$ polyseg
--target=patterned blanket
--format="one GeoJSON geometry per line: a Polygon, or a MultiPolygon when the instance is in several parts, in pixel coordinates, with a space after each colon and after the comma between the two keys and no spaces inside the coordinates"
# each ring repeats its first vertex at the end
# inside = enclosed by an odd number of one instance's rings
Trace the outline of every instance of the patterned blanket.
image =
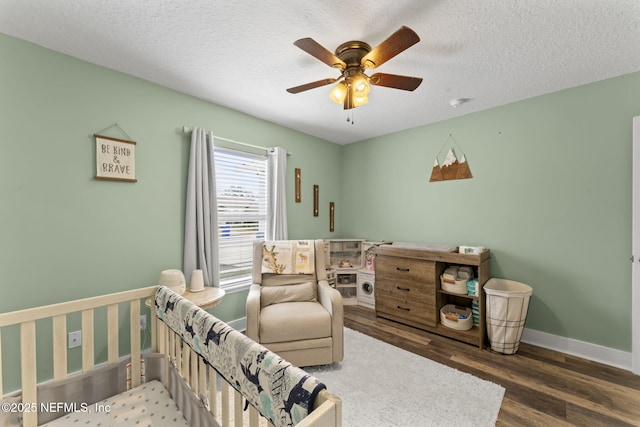
{"type": "Polygon", "coordinates": [[[158,317],[170,328],[181,336],[183,340],[239,392],[265,417],[269,419],[276,427],[293,426],[299,423],[313,408],[314,401],[318,393],[326,387],[319,380],[287,362],[277,355],[166,287],[159,287],[155,296],[155,307],[158,317]]]}
{"type": "Polygon", "coordinates": [[[315,255],[314,248],[315,242],[312,240],[285,240],[281,241],[263,242],[263,254],[262,273],[287,274],[313,274],[315,270],[315,255]]]}

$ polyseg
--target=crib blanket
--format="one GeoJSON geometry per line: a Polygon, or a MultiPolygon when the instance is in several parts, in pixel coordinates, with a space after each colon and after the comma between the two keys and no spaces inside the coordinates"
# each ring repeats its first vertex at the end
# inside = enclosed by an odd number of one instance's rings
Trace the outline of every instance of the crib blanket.
{"type": "Polygon", "coordinates": [[[314,401],[318,393],[325,388],[324,384],[301,369],[294,366],[263,346],[255,342],[217,318],[166,287],[159,287],[155,296],[155,307],[158,317],[170,328],[181,336],[184,341],[237,390],[244,395],[248,402],[277,427],[291,426],[299,423],[313,408],[314,401]]]}

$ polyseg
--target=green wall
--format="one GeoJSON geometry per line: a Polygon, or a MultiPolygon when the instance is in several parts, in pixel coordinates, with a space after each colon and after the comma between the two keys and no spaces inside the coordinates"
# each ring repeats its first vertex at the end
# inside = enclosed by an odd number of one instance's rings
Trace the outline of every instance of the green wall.
{"type": "MultiPolygon", "coordinates": [[[[182,125],[205,127],[220,136],[264,146],[283,146],[294,154],[288,158],[289,188],[293,189],[293,169],[299,166],[303,171],[303,203],[289,203],[290,233],[292,237],[328,235],[328,200],[338,197],[340,146],[160,87],[151,83],[78,60],[1,34],[0,51],[4,60],[0,63],[0,108],[2,143],[0,178],[2,193],[0,231],[2,235],[3,293],[0,312],[155,284],[161,269],[182,267],[182,256],[185,188],[190,137],[181,133],[182,125]],[[115,122],[136,142],[136,183],[95,180],[95,143],[92,135],[115,122]],[[311,214],[311,187],[315,183],[321,187],[321,203],[327,205],[315,219],[311,214]]],[[[110,136],[125,138],[116,127],[103,132],[110,136]]]]}
{"type": "MultiPolygon", "coordinates": [[[[0,35],[0,129],[2,153],[0,157],[0,285],[2,289],[0,312],[9,311],[153,285],[164,268],[182,268],[184,206],[189,140],[181,131],[183,125],[204,127],[223,137],[264,146],[281,146],[294,153],[288,159],[288,185],[292,190],[294,167],[302,168],[304,188],[303,203],[289,205],[290,237],[328,235],[328,201],[338,197],[340,146],[182,94],[130,76],[84,62],[4,35],[0,35]],[[95,180],[95,143],[92,135],[115,122],[136,142],[136,183],[95,180]],[[322,209],[319,217],[313,218],[310,197],[312,184],[320,184],[322,209]]],[[[212,311],[226,321],[243,317],[245,293],[225,296],[225,303],[212,311]]],[[[15,377],[15,359],[4,357],[5,390],[11,390],[15,377]]],[[[109,136],[126,138],[116,127],[103,133],[109,136]]],[[[12,333],[3,333],[3,341],[6,345],[12,333]]],[[[96,347],[96,355],[103,355],[103,348],[96,347]]],[[[43,327],[41,334],[50,334],[50,329],[43,327]]],[[[79,327],[70,323],[69,330],[79,327]]]]}
{"type": "MultiPolygon", "coordinates": [[[[293,191],[293,169],[302,168],[302,203],[288,202],[289,234],[291,238],[361,237],[376,240],[482,245],[492,249],[492,275],[525,282],[535,288],[526,327],[626,351],[631,349],[631,283],[629,258],[631,250],[631,117],[640,114],[640,72],[349,145],[340,146],[0,34],[0,129],[2,152],[0,161],[0,261],[2,269],[0,312],[153,285],[161,269],[182,267],[183,217],[189,137],[181,134],[182,125],[204,127],[221,136],[264,146],[282,146],[294,153],[288,160],[288,188],[293,191]],[[95,180],[94,133],[116,122],[136,141],[137,184],[95,180]],[[432,163],[451,134],[467,156],[474,179],[429,184],[432,163]],[[312,184],[320,185],[320,217],[312,217],[312,184]],[[336,201],[336,232],[328,232],[328,201],[336,201]]],[[[243,317],[246,292],[228,295],[212,312],[227,321],[243,317]]],[[[11,389],[13,360],[12,356],[4,360],[5,390],[11,389]]],[[[115,128],[106,132],[108,136],[123,137],[115,128]]],[[[10,338],[11,333],[3,333],[3,343],[10,338]]]]}
{"type": "MultiPolygon", "coordinates": [[[[351,233],[371,239],[485,246],[492,250],[491,276],[525,282],[534,288],[527,320],[528,328],[631,352],[631,192],[632,116],[640,114],[640,73],[636,73],[531,99],[410,130],[345,146],[342,155],[345,222],[351,233]],[[468,159],[474,179],[429,183],[429,179],[435,158],[447,141],[451,134],[468,159]]],[[[461,108],[472,108],[473,101],[461,108]]]]}

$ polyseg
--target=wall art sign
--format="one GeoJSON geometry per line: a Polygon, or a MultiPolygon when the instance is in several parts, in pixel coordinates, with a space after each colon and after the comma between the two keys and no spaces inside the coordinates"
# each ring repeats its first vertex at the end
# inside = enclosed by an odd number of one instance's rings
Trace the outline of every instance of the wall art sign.
{"type": "Polygon", "coordinates": [[[297,203],[301,202],[301,169],[299,168],[295,168],[295,202],[297,203]]]}
{"type": "Polygon", "coordinates": [[[330,232],[334,232],[335,228],[335,204],[334,202],[330,202],[330,213],[329,226],[329,230],[330,232]]]}
{"type": "Polygon", "coordinates": [[[465,156],[452,135],[449,135],[449,137],[442,148],[440,154],[435,158],[430,179],[429,182],[434,182],[451,180],[468,179],[473,177],[465,156]],[[449,146],[447,154],[443,160],[442,164],[440,164],[438,158],[439,156],[450,142],[458,148],[461,153],[461,157],[459,159],[454,151],[453,146],[449,146]]]}
{"type": "Polygon", "coordinates": [[[319,216],[319,186],[317,185],[313,185],[313,216],[319,216]]]}
{"type": "Polygon", "coordinates": [[[135,175],[135,152],[136,142],[128,140],[120,139],[96,134],[94,135],[96,143],[96,179],[109,180],[114,180],[130,182],[137,182],[135,175]]]}

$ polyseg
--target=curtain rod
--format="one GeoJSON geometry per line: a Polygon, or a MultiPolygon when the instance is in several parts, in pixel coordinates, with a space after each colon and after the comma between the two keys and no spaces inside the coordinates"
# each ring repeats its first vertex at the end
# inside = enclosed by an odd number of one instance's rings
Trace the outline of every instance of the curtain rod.
{"type": "MultiPolygon", "coordinates": [[[[269,149],[270,148],[255,145],[230,139],[213,135],[213,138],[231,143],[249,147],[261,150],[268,151],[269,149]]],[[[183,126],[183,133],[188,134],[192,133],[192,128],[185,126],[183,126]]],[[[288,156],[292,154],[292,153],[287,150],[287,154],[288,156]]]]}

